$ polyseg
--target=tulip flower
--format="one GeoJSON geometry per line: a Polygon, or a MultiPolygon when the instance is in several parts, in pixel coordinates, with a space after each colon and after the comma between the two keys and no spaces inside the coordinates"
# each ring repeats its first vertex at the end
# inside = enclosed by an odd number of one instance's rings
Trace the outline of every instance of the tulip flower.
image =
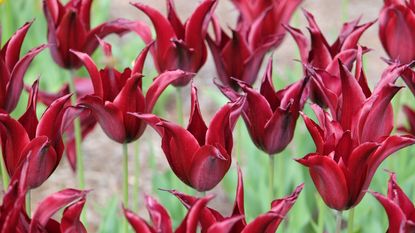
{"type": "MultiPolygon", "coordinates": [[[[406,85],[415,97],[415,73],[411,68],[407,68],[402,74],[402,78],[404,81],[406,85]]],[[[410,63],[409,65],[411,66],[412,64],[410,63]]]]}
{"type": "Polygon", "coordinates": [[[415,219],[413,214],[415,210],[415,208],[413,204],[409,198],[397,183],[395,174],[391,173],[388,185],[388,189],[387,196],[384,196],[376,192],[372,192],[372,194],[380,203],[384,208],[388,217],[389,221],[389,226],[387,230],[388,233],[396,233],[415,232],[415,219]]]}
{"type": "Polygon", "coordinates": [[[260,0],[256,1],[244,0],[232,0],[233,3],[237,8],[239,12],[238,27],[242,27],[244,31],[246,31],[249,42],[254,48],[258,48],[266,44],[270,44],[274,47],[278,47],[281,43],[286,31],[284,30],[283,25],[289,22],[294,12],[302,2],[302,0],[260,0]]]}
{"type": "Polygon", "coordinates": [[[413,1],[393,0],[385,0],[379,16],[379,37],[386,52],[391,59],[397,61],[402,64],[408,63],[415,59],[415,45],[413,41],[415,40],[415,32],[412,30],[415,26],[415,5],[413,1]]]}
{"type": "MultiPolygon", "coordinates": [[[[216,232],[221,233],[237,233],[235,232],[249,233],[253,232],[258,233],[276,232],[279,225],[286,216],[288,212],[295,203],[299,195],[303,188],[303,184],[299,185],[292,194],[280,199],[274,200],[271,204],[271,209],[266,213],[260,215],[254,219],[249,223],[246,222],[244,214],[244,193],[242,173],[238,167],[238,182],[233,210],[231,216],[225,217],[217,211],[208,207],[204,208],[200,215],[201,232],[212,233],[216,232]]],[[[181,193],[171,189],[169,192],[176,196],[183,204],[188,209],[193,208],[201,199],[181,193]]]]}
{"type": "Polygon", "coordinates": [[[400,126],[398,129],[399,131],[415,136],[415,112],[413,109],[406,105],[403,106],[403,111],[405,114],[408,121],[408,125],[407,127],[403,126],[400,126]]]}
{"type": "MultiPolygon", "coordinates": [[[[26,72],[34,57],[47,47],[42,45],[31,50],[22,57],[20,55],[21,47],[32,22],[27,22],[13,34],[0,50],[0,109],[9,113],[11,113],[15,108],[18,102],[24,86],[23,79],[26,72]]],[[[1,28],[0,30],[0,36],[1,34],[1,28]]]]}
{"type": "MultiPolygon", "coordinates": [[[[306,86],[308,78],[304,79],[286,87],[282,90],[276,91],[272,80],[272,59],[270,59],[261,84],[260,91],[256,91],[249,85],[241,81],[237,82],[246,94],[246,103],[242,115],[251,137],[256,146],[265,152],[270,155],[274,155],[285,149],[293,137],[296,124],[299,114],[303,107],[307,98],[306,86]]],[[[228,98],[233,99],[238,95],[232,89],[217,85],[228,98]]]]}
{"type": "MultiPolygon", "coordinates": [[[[166,233],[173,233],[172,221],[166,209],[153,198],[149,196],[146,196],[146,207],[149,213],[152,225],[149,224],[144,220],[129,210],[124,208],[124,214],[130,224],[136,233],[151,233],[155,232],[166,233]]],[[[178,227],[174,232],[176,233],[180,233],[184,232],[189,233],[196,233],[198,224],[200,217],[202,211],[206,205],[212,198],[212,196],[207,196],[197,201],[191,209],[190,209],[185,217],[178,227]]]]}
{"type": "Polygon", "coordinates": [[[84,64],[88,71],[91,78],[94,91],[92,95],[87,95],[80,99],[78,106],[90,110],[108,137],[117,142],[122,143],[129,143],[139,138],[144,131],[146,124],[141,120],[126,113],[129,112],[150,113],[159,96],[166,87],[173,82],[179,80],[190,79],[192,74],[177,70],[165,72],[156,77],[144,97],[142,86],[142,77],[141,72],[150,44],[142,52],[137,59],[133,69],[126,68],[122,73],[111,67],[107,67],[99,71],[89,54],[72,51],[84,64]]]}
{"type": "Polygon", "coordinates": [[[0,113],[0,137],[2,148],[2,153],[7,172],[11,176],[15,175],[23,162],[31,155],[32,157],[29,164],[30,172],[29,176],[30,180],[29,184],[30,188],[35,188],[41,185],[52,173],[56,168],[62,156],[64,148],[61,133],[61,125],[63,124],[65,111],[66,111],[70,96],[66,95],[54,101],[46,110],[38,122],[36,115],[36,94],[38,86],[36,81],[32,88],[32,94],[30,97],[27,110],[19,120],[15,120],[7,114],[0,113]]]}
{"type": "MultiPolygon", "coordinates": [[[[339,95],[340,81],[338,78],[339,74],[338,59],[351,70],[353,66],[354,61],[361,58],[364,52],[369,50],[358,46],[358,42],[363,33],[374,23],[374,21],[359,25],[360,18],[344,24],[340,32],[338,37],[333,44],[329,44],[317,24],[313,16],[310,12],[303,10],[305,16],[309,25],[308,29],[310,34],[310,40],[298,29],[289,26],[285,26],[296,42],[300,52],[301,61],[304,65],[304,75],[310,75],[310,68],[314,69],[311,72],[313,78],[310,83],[310,97],[312,101],[324,107],[328,105],[326,97],[323,92],[327,89],[335,94],[339,95]]],[[[359,68],[360,64],[355,66],[357,71],[359,68]]]]}
{"type": "Polygon", "coordinates": [[[133,30],[140,34],[149,34],[150,30],[147,26],[140,22],[134,22],[124,19],[118,19],[100,24],[96,27],[91,29],[90,22],[90,17],[92,0],[69,0],[66,4],[62,4],[59,0],[43,0],[43,8],[47,23],[48,29],[47,36],[50,47],[52,57],[57,64],[63,68],[68,69],[76,69],[81,67],[82,63],[70,50],[80,51],[90,55],[95,51],[99,44],[97,38],[103,38],[111,34],[116,34],[121,35],[129,31],[133,30]]]}
{"type": "Polygon", "coordinates": [[[324,202],[331,208],[338,210],[346,210],[353,207],[359,203],[363,197],[377,168],[387,157],[400,149],[415,143],[415,137],[390,135],[393,128],[393,114],[390,104],[392,98],[400,88],[392,84],[405,68],[398,66],[391,66],[383,74],[383,79],[379,82],[371,96],[366,98],[357,80],[344,66],[340,64],[340,71],[342,83],[342,98],[334,115],[326,112],[315,104],[313,108],[319,122],[318,124],[303,114],[303,118],[316,146],[316,152],[307,155],[297,161],[308,168],[312,179],[324,202]]]}
{"type": "Polygon", "coordinates": [[[162,148],[170,166],[179,179],[189,186],[199,191],[206,191],[215,187],[222,179],[229,169],[231,164],[231,155],[233,144],[232,131],[240,114],[245,99],[243,97],[233,102],[228,103],[221,108],[214,116],[208,128],[201,115],[200,109],[197,96],[197,89],[192,84],[191,97],[191,114],[189,119],[189,123],[186,129],[174,123],[165,120],[151,114],[132,114],[135,116],[146,121],[158,132],[162,139],[162,148]]]}
{"type": "MultiPolygon", "coordinates": [[[[186,22],[182,23],[176,12],[174,5],[173,0],[166,0],[167,4],[167,17],[155,9],[140,3],[131,3],[135,7],[146,14],[152,22],[156,31],[156,38],[154,46],[151,50],[155,65],[159,73],[179,69],[189,72],[197,73],[202,66],[206,62],[207,54],[207,49],[204,42],[209,22],[213,12],[217,4],[217,0],[204,0],[195,10],[186,22]]],[[[188,79],[175,81],[174,86],[183,86],[188,84],[188,79]]],[[[151,43],[151,37],[142,39],[147,43],[151,43]]]]}

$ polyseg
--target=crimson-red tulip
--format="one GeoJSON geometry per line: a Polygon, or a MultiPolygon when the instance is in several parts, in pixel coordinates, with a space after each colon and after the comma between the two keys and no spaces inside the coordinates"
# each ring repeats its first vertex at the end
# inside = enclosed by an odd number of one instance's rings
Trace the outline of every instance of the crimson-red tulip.
{"type": "MultiPolygon", "coordinates": [[[[26,72],[30,64],[36,55],[42,51],[47,46],[42,45],[31,50],[22,57],[20,55],[21,47],[32,22],[26,22],[21,28],[16,31],[0,50],[0,110],[10,113],[15,109],[20,97],[24,86],[23,79],[26,72]]],[[[1,34],[1,27],[0,29],[0,36],[1,34]]]]}
{"type": "Polygon", "coordinates": [[[139,21],[134,22],[124,19],[118,19],[100,24],[96,27],[91,29],[90,22],[90,17],[92,0],[69,0],[66,4],[62,4],[60,0],[43,0],[43,8],[47,23],[48,29],[47,36],[50,46],[51,54],[55,62],[60,66],[67,69],[76,69],[81,67],[82,63],[75,55],[70,52],[71,49],[89,54],[92,54],[99,45],[97,37],[102,38],[114,33],[120,35],[132,30],[137,32],[142,31],[143,34],[148,34],[151,30],[145,25],[139,21]]]}
{"type": "MultiPolygon", "coordinates": [[[[244,191],[242,173],[238,167],[238,182],[233,210],[230,216],[226,217],[221,214],[217,211],[211,208],[205,207],[200,215],[201,231],[203,233],[274,233],[277,229],[279,225],[286,216],[288,212],[295,203],[299,195],[303,188],[303,184],[298,186],[293,193],[283,198],[274,200],[271,204],[271,209],[266,213],[260,215],[254,219],[249,223],[246,222],[244,214],[245,214],[244,205],[244,191]]],[[[187,208],[193,208],[200,199],[172,190],[170,192],[176,196],[183,204],[187,208]]]]}
{"type": "Polygon", "coordinates": [[[191,114],[189,119],[189,123],[186,129],[174,123],[165,120],[151,114],[132,114],[135,116],[146,121],[159,133],[162,138],[162,148],[169,163],[173,171],[181,181],[199,191],[206,191],[211,189],[217,185],[222,179],[229,169],[231,164],[231,155],[233,144],[232,131],[241,112],[245,98],[242,97],[235,101],[226,104],[216,113],[210,123],[209,127],[207,127],[201,115],[198,100],[196,87],[192,85],[191,96],[191,114]]]}
{"type": "MultiPolygon", "coordinates": [[[[246,105],[244,106],[242,115],[251,137],[256,146],[265,152],[270,155],[274,155],[285,149],[293,137],[296,124],[299,114],[303,107],[308,96],[306,90],[307,78],[290,85],[281,90],[276,91],[272,79],[272,59],[270,59],[261,84],[260,91],[256,91],[249,85],[241,81],[238,83],[241,88],[246,94],[246,105]]],[[[231,99],[233,99],[238,95],[230,89],[224,86],[220,86],[221,91],[231,99]]]]}
{"type": "Polygon", "coordinates": [[[331,208],[339,210],[345,210],[355,206],[360,202],[364,195],[378,166],[390,155],[402,148],[415,143],[414,137],[390,135],[393,128],[393,114],[390,101],[400,88],[393,84],[405,67],[392,65],[384,72],[383,77],[376,87],[373,94],[367,98],[357,80],[344,66],[340,64],[340,71],[342,86],[342,92],[341,99],[337,100],[338,104],[336,110],[331,109],[331,114],[326,112],[317,105],[313,105],[319,124],[303,115],[307,127],[316,145],[316,152],[307,155],[297,161],[309,168],[310,174],[316,187],[326,204],[331,208]]]}
{"type": "Polygon", "coordinates": [[[391,172],[390,178],[388,183],[388,187],[387,196],[384,196],[376,192],[371,192],[375,197],[381,204],[384,208],[388,217],[389,221],[389,226],[386,233],[406,233],[415,232],[415,208],[413,204],[409,198],[397,183],[395,174],[391,172]]]}
{"type": "Polygon", "coordinates": [[[120,143],[127,143],[138,139],[144,131],[146,124],[141,120],[128,114],[128,112],[150,113],[163,90],[171,83],[178,80],[189,80],[194,75],[180,70],[165,72],[156,77],[144,96],[142,88],[142,70],[145,59],[149,49],[149,44],[138,57],[132,70],[127,68],[121,73],[114,68],[109,66],[99,71],[89,54],[72,51],[85,65],[91,78],[94,91],[93,95],[87,95],[79,100],[79,107],[90,109],[100,125],[109,138],[120,143]]]}
{"type": "MultiPolygon", "coordinates": [[[[146,206],[149,213],[152,225],[148,224],[145,220],[141,218],[128,209],[124,209],[124,214],[136,233],[173,233],[172,221],[166,209],[153,198],[149,196],[146,196],[146,206]]],[[[212,196],[208,196],[197,201],[189,211],[178,227],[174,232],[177,233],[196,233],[198,224],[202,210],[204,209],[208,201],[212,199],[212,196]]]]}
{"type": "Polygon", "coordinates": [[[14,119],[7,114],[0,114],[0,136],[2,147],[2,153],[8,175],[12,176],[15,175],[22,163],[31,155],[31,159],[29,164],[30,172],[29,176],[30,180],[29,184],[30,188],[34,188],[40,186],[52,173],[58,165],[63,153],[64,147],[61,134],[61,127],[68,104],[70,96],[68,95],[62,97],[53,102],[46,110],[38,122],[36,115],[36,94],[38,86],[37,80],[32,88],[32,93],[29,100],[28,108],[19,121],[14,119]]]}
{"type": "Polygon", "coordinates": [[[408,121],[408,126],[402,126],[398,128],[399,131],[415,136],[415,110],[406,105],[403,106],[403,111],[405,114],[408,121]]]}
{"type": "MultiPolygon", "coordinates": [[[[176,12],[174,5],[173,0],[166,0],[167,4],[167,17],[163,16],[159,11],[141,3],[133,3],[131,4],[147,15],[153,23],[156,33],[156,38],[155,43],[151,50],[155,65],[159,73],[178,69],[189,72],[197,73],[202,66],[206,62],[207,54],[207,49],[204,41],[210,19],[214,9],[217,4],[217,0],[204,0],[195,10],[186,22],[182,23],[176,12]]],[[[175,81],[174,86],[183,86],[188,84],[188,79],[175,81]]],[[[144,39],[146,43],[151,43],[151,34],[144,39]]]]}
{"type": "Polygon", "coordinates": [[[415,2],[412,0],[408,1],[400,0],[384,0],[384,5],[379,16],[379,37],[385,50],[391,59],[403,64],[408,63],[415,59],[415,32],[413,29],[415,26],[415,2]]]}
{"type": "MultiPolygon", "coordinates": [[[[335,94],[339,94],[340,85],[339,74],[338,59],[351,70],[353,66],[353,62],[357,59],[361,59],[362,54],[369,49],[359,47],[358,42],[363,33],[374,23],[374,21],[365,24],[359,25],[360,19],[345,23],[342,28],[336,41],[330,45],[318,26],[313,16],[310,12],[303,10],[305,16],[309,25],[308,29],[310,34],[310,40],[298,29],[288,26],[286,28],[292,36],[296,42],[300,52],[301,60],[304,65],[304,74],[309,76],[310,68],[315,70],[311,72],[313,78],[310,83],[310,99],[321,106],[327,106],[324,94],[322,89],[327,89],[335,94]]],[[[355,70],[360,70],[358,63],[355,70]]]]}

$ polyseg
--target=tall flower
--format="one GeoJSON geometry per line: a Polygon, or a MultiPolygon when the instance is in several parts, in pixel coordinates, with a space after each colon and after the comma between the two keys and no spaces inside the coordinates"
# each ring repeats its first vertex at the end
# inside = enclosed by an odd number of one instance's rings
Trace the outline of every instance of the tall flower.
{"type": "MultiPolygon", "coordinates": [[[[143,4],[135,3],[131,4],[147,15],[153,23],[156,33],[156,38],[154,46],[151,50],[154,60],[155,65],[159,73],[179,69],[189,72],[196,73],[206,61],[207,55],[207,49],[204,42],[205,35],[206,35],[209,22],[216,5],[217,0],[205,0],[199,5],[186,22],[182,23],[176,12],[174,5],[173,0],[166,0],[168,13],[166,17],[155,9],[143,4]]],[[[173,85],[182,86],[187,84],[189,80],[185,79],[176,81],[173,85]]],[[[151,36],[144,39],[146,43],[151,43],[151,36]]]]}
{"type": "Polygon", "coordinates": [[[285,34],[283,24],[288,24],[292,14],[301,2],[301,0],[294,0],[290,1],[282,0],[274,0],[270,1],[262,0],[257,1],[241,0],[232,0],[240,12],[240,16],[236,28],[232,29],[232,34],[230,37],[221,27],[217,19],[213,18],[212,22],[214,31],[214,37],[208,35],[206,39],[214,59],[217,73],[219,78],[223,84],[237,90],[239,87],[234,79],[240,80],[250,85],[256,81],[262,62],[266,53],[273,50],[280,45],[285,34]]]}
{"type": "Polygon", "coordinates": [[[414,205],[408,197],[397,183],[395,174],[391,172],[390,178],[388,183],[388,187],[387,196],[384,196],[376,192],[372,192],[372,194],[380,203],[384,208],[388,217],[389,221],[389,226],[387,230],[388,233],[394,233],[415,232],[415,217],[413,214],[415,211],[414,205]]]}
{"type": "Polygon", "coordinates": [[[222,179],[229,169],[231,164],[231,154],[233,145],[232,132],[244,102],[243,97],[233,102],[228,103],[221,108],[214,116],[208,128],[201,115],[197,95],[197,89],[192,84],[191,99],[191,114],[189,119],[189,123],[186,129],[174,123],[162,119],[154,115],[146,114],[134,114],[134,116],[147,121],[160,135],[162,139],[162,148],[169,163],[173,171],[181,181],[199,191],[206,191],[211,189],[217,185],[222,179]]]}
{"type": "MultiPolygon", "coordinates": [[[[282,151],[289,143],[292,140],[297,120],[307,98],[306,86],[308,78],[297,82],[288,86],[281,90],[276,91],[272,80],[272,59],[270,59],[261,84],[260,91],[256,91],[249,85],[241,81],[238,83],[241,88],[246,94],[246,103],[243,109],[242,115],[251,137],[256,146],[271,156],[282,151]]],[[[223,93],[233,100],[238,94],[231,89],[224,86],[219,86],[223,93]]]]}
{"type": "MultiPolygon", "coordinates": [[[[202,232],[212,233],[216,232],[223,233],[249,233],[253,232],[258,233],[262,233],[275,232],[280,224],[284,219],[289,211],[295,203],[299,195],[303,188],[303,184],[298,186],[293,193],[283,198],[274,200],[271,204],[271,209],[267,212],[258,216],[249,223],[247,223],[244,214],[245,214],[244,205],[244,191],[242,173],[238,167],[238,184],[236,189],[236,193],[233,210],[230,216],[224,216],[217,211],[206,206],[201,213],[200,217],[201,229],[202,232]]],[[[181,193],[171,189],[169,192],[176,196],[183,204],[188,209],[193,208],[201,199],[181,193]]]]}
{"type": "MultiPolygon", "coordinates": [[[[21,48],[26,35],[32,23],[33,22],[27,22],[13,34],[0,50],[0,109],[9,113],[11,113],[15,108],[20,98],[24,86],[23,79],[26,72],[30,64],[36,55],[42,51],[47,46],[42,45],[31,50],[22,57],[20,57],[21,48]]],[[[1,27],[0,29],[0,36],[1,34],[1,27]]]]}
{"type": "Polygon", "coordinates": [[[139,138],[144,131],[146,124],[141,120],[128,114],[128,112],[150,113],[159,96],[166,87],[173,82],[181,79],[186,80],[191,78],[192,74],[178,70],[165,72],[156,77],[147,91],[146,95],[143,94],[142,85],[142,69],[146,56],[151,45],[148,45],[138,57],[132,69],[127,68],[122,72],[117,71],[115,68],[108,66],[99,71],[89,54],[72,51],[84,64],[88,71],[92,81],[93,89],[93,94],[85,96],[79,100],[78,107],[86,108],[90,110],[108,137],[117,142],[122,143],[129,143],[139,138]]]}
{"type": "Polygon", "coordinates": [[[87,54],[92,54],[98,46],[98,42],[97,37],[101,38],[114,33],[120,35],[129,31],[133,30],[141,34],[148,34],[150,29],[141,22],[133,22],[123,19],[118,19],[100,24],[96,27],[91,29],[90,22],[90,17],[92,0],[69,0],[66,4],[62,4],[59,0],[43,0],[43,8],[48,27],[47,36],[52,56],[55,62],[60,66],[67,69],[76,69],[81,67],[82,63],[70,50],[74,50],[83,52],[87,54]]]}
{"type": "Polygon", "coordinates": [[[15,176],[23,162],[30,157],[28,180],[28,187],[33,188],[40,186],[52,173],[56,168],[62,156],[64,148],[61,133],[61,129],[64,119],[64,115],[68,106],[70,96],[68,95],[62,97],[53,102],[46,110],[38,122],[36,115],[36,94],[38,86],[37,81],[33,86],[27,110],[17,121],[7,114],[0,114],[0,136],[2,148],[2,153],[7,172],[11,176],[15,176]]]}
{"type": "Polygon", "coordinates": [[[414,1],[394,0],[384,0],[384,5],[379,16],[379,37],[385,50],[391,59],[395,60],[403,64],[408,63],[415,59],[415,33],[413,29],[415,26],[415,5],[414,1]]]}
{"type": "Polygon", "coordinates": [[[378,166],[390,155],[402,148],[415,143],[415,138],[408,136],[390,136],[393,126],[393,114],[390,101],[400,88],[392,84],[406,67],[398,66],[391,66],[384,72],[382,80],[378,84],[372,94],[366,98],[362,88],[356,79],[344,66],[340,64],[340,70],[342,89],[341,99],[337,100],[338,105],[335,111],[331,109],[331,114],[313,104],[313,108],[319,122],[318,124],[304,115],[303,116],[306,125],[316,145],[316,152],[308,154],[304,158],[296,160],[300,163],[309,168],[310,175],[316,187],[326,204],[331,208],[338,210],[345,210],[355,206],[360,202],[364,195],[378,166]]]}

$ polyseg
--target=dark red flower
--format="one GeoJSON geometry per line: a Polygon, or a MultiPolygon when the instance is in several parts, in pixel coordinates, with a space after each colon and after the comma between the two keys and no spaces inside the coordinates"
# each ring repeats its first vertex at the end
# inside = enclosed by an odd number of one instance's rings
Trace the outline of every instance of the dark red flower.
{"type": "Polygon", "coordinates": [[[162,148],[169,163],[173,171],[181,181],[199,191],[204,191],[209,190],[216,186],[222,179],[229,169],[231,164],[231,155],[233,144],[232,131],[239,116],[245,99],[243,97],[233,102],[228,103],[221,108],[214,116],[208,128],[201,115],[197,95],[197,89],[192,84],[191,99],[191,114],[189,119],[189,123],[186,129],[174,123],[169,122],[154,115],[148,114],[135,114],[133,115],[148,122],[160,135],[162,139],[162,148]]]}
{"type": "MultiPolygon", "coordinates": [[[[21,28],[16,31],[0,50],[0,109],[9,113],[11,113],[15,108],[20,98],[20,96],[24,87],[23,78],[30,64],[35,56],[47,47],[42,45],[31,50],[22,57],[20,57],[20,53],[23,42],[32,22],[26,22],[21,28]]],[[[0,33],[1,35],[1,28],[0,33]]]]}
{"type": "MultiPolygon", "coordinates": [[[[166,0],[167,4],[167,17],[163,16],[159,11],[141,3],[132,3],[132,5],[145,13],[149,17],[153,24],[156,32],[156,38],[154,46],[151,50],[154,60],[155,65],[159,73],[179,69],[189,72],[196,73],[206,61],[207,55],[207,49],[204,42],[209,22],[217,1],[215,0],[204,0],[195,10],[185,23],[182,23],[176,12],[174,5],[173,0],[166,0]]],[[[184,86],[189,82],[188,78],[183,80],[179,80],[174,83],[175,86],[184,86]]],[[[151,42],[151,35],[144,39],[147,44],[151,42]]]]}
{"type": "MultiPolygon", "coordinates": [[[[304,74],[308,75],[312,74],[313,79],[310,83],[310,97],[312,101],[324,107],[327,105],[324,94],[321,89],[327,89],[335,94],[339,94],[340,84],[339,74],[338,59],[351,70],[356,59],[360,59],[364,52],[368,51],[368,49],[359,47],[358,42],[363,33],[375,22],[373,21],[359,26],[360,18],[344,24],[340,32],[338,37],[334,43],[330,45],[322,33],[315,20],[313,15],[304,9],[303,11],[309,25],[308,29],[310,34],[310,40],[298,29],[288,26],[286,28],[295,40],[299,49],[302,63],[304,64],[304,74]]],[[[360,64],[356,64],[356,70],[360,71],[360,64]]]]}
{"type": "Polygon", "coordinates": [[[415,111],[408,106],[406,105],[403,106],[403,111],[405,114],[408,121],[408,126],[400,126],[398,129],[399,131],[410,134],[411,135],[415,136],[415,111]]]}
{"type": "Polygon", "coordinates": [[[166,87],[173,82],[179,80],[189,80],[194,75],[180,70],[165,72],[156,77],[144,96],[142,88],[142,68],[150,46],[149,44],[138,57],[133,69],[126,68],[122,73],[112,67],[108,66],[101,70],[98,69],[89,54],[72,51],[85,65],[91,78],[94,91],[93,95],[87,95],[79,100],[78,107],[89,108],[108,137],[117,142],[122,143],[134,141],[140,137],[144,131],[146,124],[141,120],[128,114],[128,112],[150,113],[159,96],[166,87]]]}
{"type": "MultiPolygon", "coordinates": [[[[230,216],[226,217],[221,214],[212,208],[206,207],[202,210],[200,215],[201,231],[203,233],[263,233],[268,233],[275,232],[282,221],[286,216],[288,212],[295,203],[299,195],[303,188],[303,184],[298,186],[293,193],[283,198],[274,200],[271,204],[271,209],[266,213],[260,215],[247,224],[244,214],[245,214],[244,207],[244,193],[242,173],[238,167],[238,182],[233,210],[230,216]]],[[[188,209],[193,207],[201,199],[181,193],[171,189],[169,192],[175,195],[183,204],[188,209]]]]}
{"type": "MultiPolygon", "coordinates": [[[[282,151],[289,143],[292,140],[297,120],[308,96],[306,92],[306,86],[308,78],[297,82],[288,86],[281,90],[276,91],[273,84],[272,75],[272,59],[270,59],[261,84],[260,91],[256,91],[249,85],[241,81],[238,83],[241,88],[246,94],[246,105],[244,106],[242,115],[251,137],[256,146],[271,156],[282,151]]],[[[238,94],[231,89],[224,86],[219,86],[223,93],[233,100],[238,94]]]]}
{"type": "MultiPolygon", "coordinates": [[[[149,213],[152,225],[148,224],[145,220],[136,215],[131,211],[127,209],[124,209],[124,214],[136,233],[173,233],[172,221],[166,209],[153,198],[149,196],[146,196],[146,206],[149,213]]],[[[202,210],[204,209],[208,201],[212,199],[212,196],[208,196],[197,201],[189,211],[179,226],[174,232],[177,233],[196,233],[198,224],[202,210]]]]}
{"type": "Polygon", "coordinates": [[[415,37],[415,32],[413,29],[415,26],[415,4],[413,1],[393,0],[384,0],[384,5],[379,16],[379,37],[385,50],[391,59],[395,60],[403,64],[408,63],[415,59],[415,37]]]}
{"type": "Polygon", "coordinates": [[[384,208],[388,217],[389,221],[389,225],[387,233],[398,233],[415,232],[415,208],[413,204],[409,198],[399,186],[397,183],[395,174],[391,173],[388,185],[388,189],[387,196],[384,196],[376,192],[372,192],[372,195],[374,195],[384,208]]]}
{"type": "Polygon", "coordinates": [[[124,19],[118,19],[103,23],[92,29],[90,25],[90,16],[92,0],[70,0],[64,5],[58,0],[43,0],[43,8],[48,27],[47,35],[50,46],[52,56],[56,63],[62,67],[68,69],[76,69],[81,67],[82,63],[70,50],[74,50],[83,52],[87,54],[92,54],[98,46],[98,42],[97,37],[101,38],[114,33],[120,35],[132,30],[142,34],[146,34],[150,33],[150,29],[145,25],[139,21],[134,22],[124,19]]]}
{"type": "Polygon", "coordinates": [[[53,102],[46,110],[38,122],[36,115],[36,94],[38,86],[36,81],[32,88],[32,94],[30,97],[28,107],[26,111],[18,121],[14,119],[7,114],[0,114],[0,136],[2,148],[2,153],[8,175],[14,176],[23,162],[30,156],[29,169],[29,180],[28,184],[29,188],[34,188],[40,186],[52,173],[58,165],[63,153],[64,147],[61,134],[61,127],[66,109],[68,105],[70,96],[68,95],[62,97],[53,102]]]}
{"type": "Polygon", "coordinates": [[[414,137],[390,135],[393,128],[393,114],[390,101],[400,88],[393,84],[405,67],[392,65],[384,73],[383,78],[376,87],[372,95],[366,98],[362,89],[355,77],[342,65],[340,65],[340,72],[342,83],[342,94],[335,111],[330,114],[316,105],[313,106],[319,125],[303,114],[304,121],[316,145],[316,153],[311,153],[297,161],[309,168],[310,174],[316,187],[326,204],[331,208],[339,210],[345,210],[355,206],[360,202],[364,195],[378,166],[390,155],[402,148],[415,143],[414,137]]]}

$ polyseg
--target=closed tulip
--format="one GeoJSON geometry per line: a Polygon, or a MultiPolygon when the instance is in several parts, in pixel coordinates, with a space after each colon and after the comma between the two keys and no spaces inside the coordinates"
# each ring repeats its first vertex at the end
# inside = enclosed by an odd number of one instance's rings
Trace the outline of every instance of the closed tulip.
{"type": "Polygon", "coordinates": [[[400,63],[405,64],[410,62],[415,59],[415,32],[413,29],[415,26],[415,5],[413,1],[393,0],[385,0],[379,16],[379,37],[386,52],[392,60],[398,61],[400,63]]]}
{"type": "Polygon", "coordinates": [[[214,116],[210,123],[209,128],[205,123],[201,114],[197,97],[197,89],[192,85],[191,98],[191,114],[189,119],[189,123],[186,129],[174,123],[162,119],[154,115],[148,114],[133,114],[137,117],[147,121],[159,134],[162,139],[162,148],[167,159],[173,171],[182,182],[199,191],[206,191],[215,187],[222,179],[229,169],[231,164],[231,155],[233,144],[232,134],[236,121],[240,114],[244,101],[243,97],[233,102],[228,103],[221,108],[214,116]]]}

